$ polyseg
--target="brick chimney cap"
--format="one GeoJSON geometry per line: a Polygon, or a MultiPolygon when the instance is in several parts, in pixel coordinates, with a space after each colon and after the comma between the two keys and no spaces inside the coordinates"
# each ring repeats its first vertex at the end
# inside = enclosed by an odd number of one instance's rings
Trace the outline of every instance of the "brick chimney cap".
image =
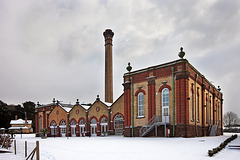
{"type": "Polygon", "coordinates": [[[106,29],[104,33],[103,34],[105,38],[108,37],[113,37],[114,36],[114,32],[110,29],[106,29]]]}

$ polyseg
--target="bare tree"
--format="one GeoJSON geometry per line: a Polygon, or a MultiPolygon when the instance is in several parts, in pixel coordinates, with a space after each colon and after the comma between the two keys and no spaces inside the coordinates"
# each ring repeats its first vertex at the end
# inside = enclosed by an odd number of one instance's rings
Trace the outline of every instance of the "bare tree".
{"type": "Polygon", "coordinates": [[[238,117],[238,115],[236,113],[232,112],[228,112],[224,114],[223,120],[224,126],[229,127],[231,127],[237,124],[239,120],[238,117]]]}

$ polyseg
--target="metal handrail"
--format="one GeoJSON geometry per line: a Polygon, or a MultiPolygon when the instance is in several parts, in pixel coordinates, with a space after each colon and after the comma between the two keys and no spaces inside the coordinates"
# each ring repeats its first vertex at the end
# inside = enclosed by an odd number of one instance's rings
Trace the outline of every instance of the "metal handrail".
{"type": "Polygon", "coordinates": [[[164,116],[162,115],[154,115],[148,122],[147,124],[141,127],[139,131],[141,137],[145,132],[148,132],[151,127],[152,127],[158,122],[165,123],[163,124],[169,123],[170,119],[169,115],[164,116]],[[166,117],[169,117],[168,122],[166,118],[166,117]],[[165,117],[165,121],[163,121],[163,117],[165,117]]]}

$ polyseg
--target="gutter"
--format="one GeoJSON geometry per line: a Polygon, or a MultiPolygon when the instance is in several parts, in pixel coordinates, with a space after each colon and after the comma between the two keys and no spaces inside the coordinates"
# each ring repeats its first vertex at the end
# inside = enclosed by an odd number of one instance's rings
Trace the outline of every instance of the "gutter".
{"type": "Polygon", "coordinates": [[[172,80],[173,94],[173,137],[175,137],[175,88],[174,73],[174,67],[171,67],[172,73],[172,80]]]}
{"type": "MultiPolygon", "coordinates": [[[[197,107],[196,109],[196,102],[197,104],[196,99],[197,93],[196,89],[196,85],[198,74],[195,74],[195,99],[194,97],[195,101],[195,106],[194,104],[195,108],[195,123],[196,135],[197,138],[197,126],[196,121],[197,123],[196,111],[197,107]]],[[[198,114],[199,114],[199,113],[198,112],[198,114]]]]}
{"type": "Polygon", "coordinates": [[[131,110],[132,116],[131,114],[132,121],[131,126],[132,124],[132,137],[134,137],[134,111],[133,108],[134,110],[133,103],[133,99],[134,101],[133,97],[134,99],[133,94],[133,77],[130,77],[131,83],[131,110]]]}

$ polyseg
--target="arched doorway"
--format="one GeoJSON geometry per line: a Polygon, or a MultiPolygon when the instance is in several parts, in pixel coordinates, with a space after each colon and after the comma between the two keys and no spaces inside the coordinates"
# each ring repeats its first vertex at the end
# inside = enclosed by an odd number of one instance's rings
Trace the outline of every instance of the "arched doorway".
{"type": "Polygon", "coordinates": [[[76,137],[76,121],[74,119],[71,123],[71,135],[72,137],[76,137]]]}
{"type": "Polygon", "coordinates": [[[108,134],[107,131],[107,127],[108,123],[107,122],[107,118],[103,117],[101,120],[101,124],[100,122],[101,128],[101,134],[102,136],[106,136],[108,134]]]}
{"type": "Polygon", "coordinates": [[[57,134],[57,126],[55,121],[52,121],[50,125],[51,133],[52,136],[56,136],[57,134]]]}
{"type": "Polygon", "coordinates": [[[80,120],[79,127],[79,129],[80,137],[85,136],[85,122],[82,118],[82,120],[80,120]]]}
{"type": "Polygon", "coordinates": [[[62,137],[65,137],[66,135],[66,123],[63,119],[60,123],[60,127],[59,125],[60,129],[60,133],[62,137]]]}
{"type": "Polygon", "coordinates": [[[91,126],[91,136],[97,136],[97,122],[95,118],[94,117],[91,121],[90,128],[91,126]]]}
{"type": "Polygon", "coordinates": [[[115,135],[123,135],[123,124],[124,126],[123,116],[121,114],[117,114],[114,119],[114,123],[115,135]]]}

